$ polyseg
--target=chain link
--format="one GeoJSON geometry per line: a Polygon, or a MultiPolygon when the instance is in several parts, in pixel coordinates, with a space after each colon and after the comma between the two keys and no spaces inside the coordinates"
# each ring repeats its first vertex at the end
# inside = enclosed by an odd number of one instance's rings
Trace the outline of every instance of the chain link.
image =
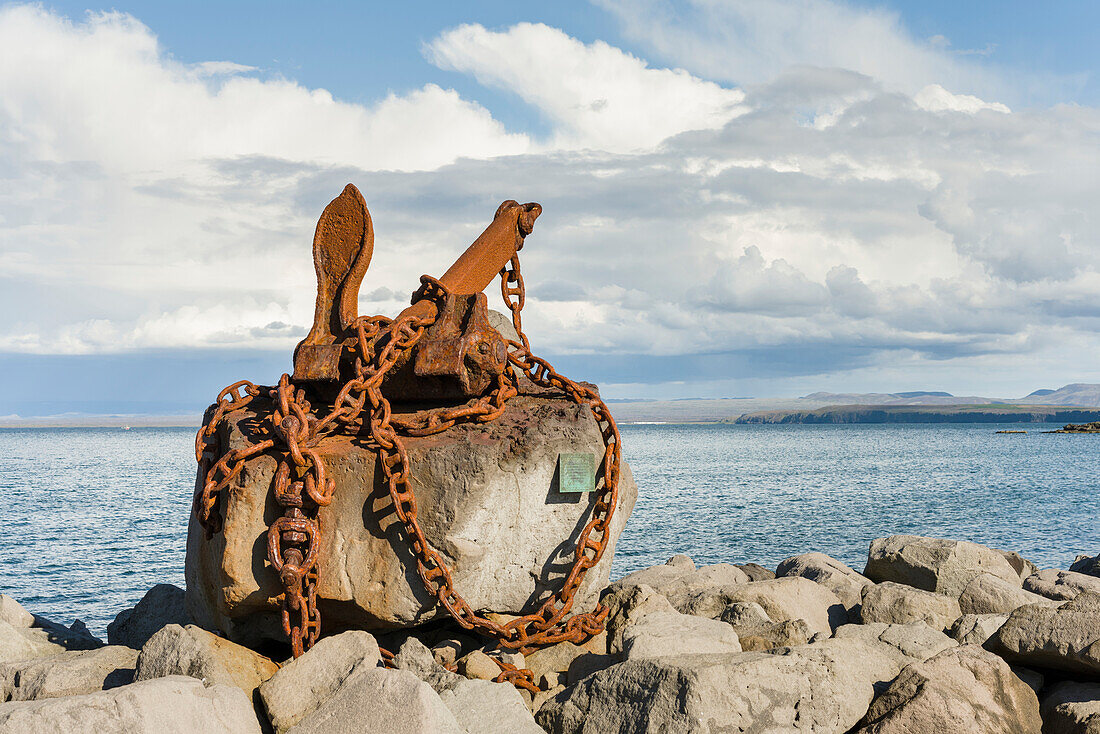
{"type": "MultiPolygon", "coordinates": [[[[251,457],[267,452],[278,460],[272,492],[283,513],[268,529],[267,558],[282,582],[282,623],[296,658],[316,642],[320,633],[320,613],[317,607],[319,532],[318,509],[331,503],[335,488],[315,447],[324,436],[337,430],[366,431],[377,454],[393,507],[412,549],[422,583],[459,625],[494,639],[500,648],[526,652],[564,641],[579,643],[603,631],[608,609],[598,604],[592,612],[575,613],[567,619],[587,571],[600,562],[610,537],[610,524],[617,505],[621,458],[620,433],[607,407],[594,390],[558,374],[548,362],[532,354],[521,321],[525,292],[518,254],[500,272],[502,296],[508,306],[519,341],[509,340],[508,364],[491,391],[460,406],[426,410],[396,417],[381,390],[384,377],[421,339],[436,317],[359,317],[343,347],[354,357],[355,376],[342,385],[329,412],[319,418],[302,391],[284,373],[277,386],[262,389],[245,380],[225,388],[207,414],[196,438],[196,456],[200,469],[193,509],[208,538],[221,530],[220,498],[251,457]],[[488,423],[501,417],[509,400],[519,394],[521,374],[537,386],[561,391],[593,413],[605,446],[592,513],[574,545],[573,564],[560,589],[545,600],[535,612],[501,624],[476,613],[454,587],[452,572],[424,535],[418,517],[417,501],[410,484],[410,465],[403,438],[439,434],[461,422],[488,423]],[[269,436],[240,449],[221,450],[218,427],[231,415],[265,393],[273,405],[268,422],[257,435],[269,436]]],[[[498,660],[502,673],[496,678],[535,692],[532,672],[498,660]]],[[[436,280],[425,275],[413,300],[432,299],[440,312],[448,291],[436,280]]]]}

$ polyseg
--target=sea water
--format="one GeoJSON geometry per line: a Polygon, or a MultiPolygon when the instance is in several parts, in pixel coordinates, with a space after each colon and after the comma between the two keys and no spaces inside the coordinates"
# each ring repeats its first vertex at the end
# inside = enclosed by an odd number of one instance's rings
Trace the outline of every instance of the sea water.
{"type": "MultiPolygon", "coordinates": [[[[962,539],[1019,552],[1042,567],[1066,567],[1078,553],[1100,553],[1100,435],[1044,435],[1028,425],[1028,435],[994,433],[1001,428],[1020,430],[1020,424],[880,425],[664,425],[622,425],[623,449],[639,488],[638,500],[614,558],[613,578],[684,552],[698,564],[753,561],[772,568],[785,557],[809,551],[824,551],[861,571],[871,539],[899,532],[962,539]]],[[[54,428],[48,429],[0,429],[0,589],[34,612],[66,624],[79,617],[99,636],[117,612],[132,605],[156,582],[183,585],[185,538],[195,474],[192,429],[153,428],[117,429],[54,428]]]]}

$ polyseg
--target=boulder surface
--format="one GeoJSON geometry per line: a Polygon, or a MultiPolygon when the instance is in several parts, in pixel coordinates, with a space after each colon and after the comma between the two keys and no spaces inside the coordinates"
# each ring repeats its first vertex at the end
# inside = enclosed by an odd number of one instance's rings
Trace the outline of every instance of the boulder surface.
{"type": "Polygon", "coordinates": [[[172,624],[161,629],[148,640],[137,659],[135,679],[139,681],[174,675],[187,675],[211,684],[224,684],[238,687],[252,699],[256,689],[276,672],[279,666],[267,658],[251,650],[192,625],[185,627],[172,624]]]}
{"type": "Polygon", "coordinates": [[[207,687],[199,680],[183,676],[171,676],[90,694],[23,702],[0,703],[0,734],[57,734],[61,732],[123,732],[130,734],[260,734],[261,730],[252,706],[245,694],[235,687],[218,685],[207,687]]]}
{"type": "Polygon", "coordinates": [[[138,651],[124,646],[106,646],[91,651],[67,651],[56,655],[0,665],[0,700],[24,701],[85,694],[126,685],[133,681],[138,651]]]}
{"type": "Polygon", "coordinates": [[[969,645],[944,651],[926,661],[908,665],[883,694],[872,703],[865,719],[866,724],[856,734],[909,734],[915,732],[965,732],[969,734],[1040,734],[1042,726],[1037,698],[1033,690],[1015,675],[1003,660],[977,646],[969,645]]]}
{"type": "Polygon", "coordinates": [[[771,653],[757,652],[697,654],[630,660],[589,676],[544,704],[535,719],[553,734],[606,734],[610,733],[715,734],[722,732],[812,732],[819,734],[847,732],[860,720],[873,698],[875,686],[891,681],[900,671],[896,650],[858,640],[830,640],[771,653]]]}
{"type": "Polygon", "coordinates": [[[1094,676],[1100,675],[1100,594],[1084,593],[1059,607],[1040,604],[1023,606],[1015,610],[989,641],[990,648],[1014,663],[1070,672],[1078,672],[1094,676]]]}
{"type": "Polygon", "coordinates": [[[801,576],[824,586],[837,595],[848,610],[856,608],[862,602],[862,589],[872,583],[868,578],[855,571],[845,564],[823,553],[813,552],[803,554],[786,559],[779,564],[775,573],[775,577],[801,576]]]}
{"type": "Polygon", "coordinates": [[[884,582],[864,588],[861,614],[862,623],[881,622],[895,624],[904,624],[921,621],[938,630],[950,629],[954,623],[961,615],[959,602],[953,598],[901,584],[890,582],[884,582]]]}
{"type": "Polygon", "coordinates": [[[108,643],[112,645],[124,645],[140,650],[152,635],[170,623],[185,626],[192,622],[186,609],[185,592],[172,584],[157,584],[149,590],[135,606],[118,613],[107,629],[108,643]]]}
{"type": "Polygon", "coordinates": [[[864,575],[875,582],[891,581],[957,598],[976,575],[985,572],[1019,585],[1021,581],[1019,574],[1001,552],[974,543],[909,535],[896,535],[872,540],[864,575]]]}

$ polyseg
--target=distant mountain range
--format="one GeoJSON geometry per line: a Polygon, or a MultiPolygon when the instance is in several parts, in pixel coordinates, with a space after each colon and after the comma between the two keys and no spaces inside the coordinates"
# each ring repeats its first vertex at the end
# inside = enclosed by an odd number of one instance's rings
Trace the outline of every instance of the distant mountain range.
{"type": "Polygon", "coordinates": [[[1040,389],[1020,398],[993,398],[974,396],[955,396],[947,392],[919,391],[891,393],[838,393],[818,392],[804,396],[798,400],[812,401],[822,407],[826,405],[985,405],[996,404],[1019,405],[1050,405],[1084,407],[1100,407],[1100,384],[1074,383],[1056,389],[1040,389]]]}

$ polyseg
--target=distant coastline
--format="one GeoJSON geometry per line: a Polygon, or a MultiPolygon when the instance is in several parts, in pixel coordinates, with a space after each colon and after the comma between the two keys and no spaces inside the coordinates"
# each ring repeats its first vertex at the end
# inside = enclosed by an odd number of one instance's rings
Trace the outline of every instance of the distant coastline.
{"type": "Polygon", "coordinates": [[[848,405],[832,406],[811,410],[767,410],[744,414],[732,422],[739,424],[833,424],[898,423],[1053,423],[1090,422],[1100,420],[1100,407],[1079,407],[982,404],[978,405],[934,406],[896,405],[886,406],[864,405],[848,405]]]}

